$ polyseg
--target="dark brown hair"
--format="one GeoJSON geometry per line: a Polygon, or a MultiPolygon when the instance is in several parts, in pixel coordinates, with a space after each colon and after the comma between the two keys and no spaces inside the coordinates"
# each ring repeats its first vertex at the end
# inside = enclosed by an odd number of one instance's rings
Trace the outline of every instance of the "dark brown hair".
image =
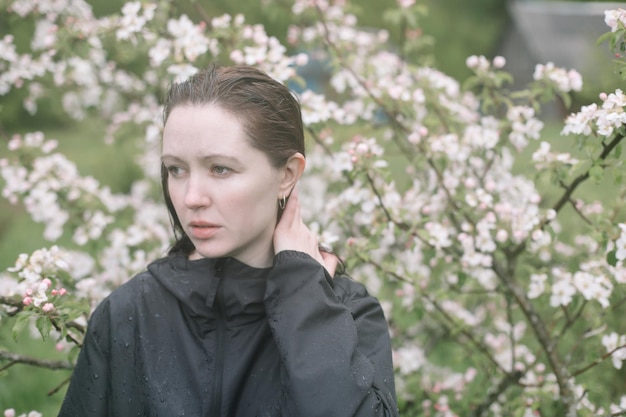
{"type": "MultiPolygon", "coordinates": [[[[273,167],[278,168],[285,166],[289,158],[298,152],[305,156],[303,126],[299,102],[287,87],[261,71],[252,67],[242,65],[223,67],[212,64],[205,70],[200,71],[183,82],[173,84],[168,91],[164,105],[163,119],[166,124],[170,114],[176,107],[187,106],[200,106],[215,105],[234,116],[241,124],[251,145],[265,154],[273,167]]],[[[161,170],[161,180],[164,199],[171,218],[176,241],[170,249],[169,254],[191,254],[195,248],[183,229],[170,197],[168,187],[168,173],[163,164],[161,170]]]]}

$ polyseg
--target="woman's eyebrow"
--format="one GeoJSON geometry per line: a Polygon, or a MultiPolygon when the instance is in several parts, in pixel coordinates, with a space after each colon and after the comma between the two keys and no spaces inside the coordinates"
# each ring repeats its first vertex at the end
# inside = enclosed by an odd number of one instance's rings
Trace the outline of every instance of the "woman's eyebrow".
{"type": "Polygon", "coordinates": [[[182,160],[178,157],[170,154],[163,154],[161,155],[161,159],[162,163],[164,160],[173,160],[178,161],[182,160]]]}
{"type": "Polygon", "coordinates": [[[230,160],[234,162],[238,162],[240,160],[234,156],[225,154],[217,153],[211,153],[213,154],[199,155],[198,156],[199,158],[203,160],[223,159],[230,160]]]}
{"type": "MultiPolygon", "coordinates": [[[[215,153],[213,154],[209,154],[201,155],[203,154],[196,155],[196,158],[204,163],[210,163],[216,161],[225,161],[234,164],[241,164],[241,160],[234,156],[220,153],[215,153]]],[[[185,160],[175,155],[165,153],[161,157],[161,161],[162,163],[166,161],[173,162],[182,162],[185,160]]]]}

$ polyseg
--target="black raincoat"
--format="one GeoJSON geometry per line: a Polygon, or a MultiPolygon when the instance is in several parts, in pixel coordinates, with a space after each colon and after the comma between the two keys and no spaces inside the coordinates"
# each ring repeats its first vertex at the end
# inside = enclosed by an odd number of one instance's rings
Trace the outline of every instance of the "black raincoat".
{"type": "Polygon", "coordinates": [[[305,253],[284,250],[276,255],[273,267],[265,269],[252,268],[232,258],[189,260],[183,257],[167,257],[153,263],[143,272],[116,290],[100,304],[91,317],[88,331],[59,416],[64,417],[108,416],[115,417],[148,416],[172,417],[177,416],[285,416],[302,417],[397,416],[389,334],[381,306],[361,285],[344,276],[329,277],[324,267],[305,253]]]}

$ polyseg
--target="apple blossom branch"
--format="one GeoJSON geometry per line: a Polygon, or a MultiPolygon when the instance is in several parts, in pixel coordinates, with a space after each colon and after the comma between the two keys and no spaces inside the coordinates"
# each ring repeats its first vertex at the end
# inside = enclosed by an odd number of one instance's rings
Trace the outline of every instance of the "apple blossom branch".
{"type": "Polygon", "coordinates": [[[578,376],[603,362],[607,359],[611,357],[613,354],[622,349],[626,349],[626,343],[625,345],[618,346],[611,350],[606,353],[602,356],[596,360],[590,363],[578,370],[572,372],[571,376],[574,377],[578,376]]]}
{"type": "MultiPolygon", "coordinates": [[[[551,365],[552,370],[555,374],[559,388],[564,398],[570,398],[569,404],[574,406],[573,397],[573,393],[569,385],[566,367],[560,360],[555,353],[555,349],[558,339],[552,339],[539,315],[531,304],[523,290],[510,279],[506,278],[509,274],[503,274],[501,265],[500,267],[495,259],[492,267],[496,274],[501,280],[509,292],[516,300],[517,304],[521,307],[545,352],[551,365]]],[[[391,215],[385,207],[371,176],[367,175],[370,186],[377,196],[379,204],[382,208],[388,221],[394,221],[391,215]]],[[[515,260],[518,254],[514,253],[509,255],[507,262],[510,266],[515,260]]],[[[437,309],[445,315],[448,314],[439,307],[435,301],[426,297],[437,309]]],[[[385,269],[371,260],[365,259],[361,259],[367,262],[371,263],[380,270],[385,269]]],[[[466,336],[470,335],[470,340],[474,342],[470,332],[464,332],[466,336]]],[[[399,226],[404,225],[405,230],[408,226],[402,223],[393,222],[399,226]]],[[[397,274],[390,271],[385,271],[391,274],[398,278],[397,274]]],[[[411,281],[402,278],[401,281],[411,281]]],[[[580,316],[581,312],[579,312],[576,317],[580,316]]],[[[563,329],[564,333],[568,326],[563,329]]]]}
{"type": "MultiPolygon", "coordinates": [[[[522,309],[547,357],[551,367],[556,377],[558,386],[569,414],[575,414],[576,401],[566,366],[557,355],[555,349],[558,339],[552,338],[547,330],[543,321],[521,288],[514,282],[512,269],[499,266],[494,260],[493,269],[504,284],[508,291],[515,299],[522,309]],[[510,273],[502,273],[506,268],[510,273]]],[[[333,51],[342,67],[349,71],[359,84],[368,94],[371,99],[385,112],[396,129],[403,132],[409,131],[397,119],[394,112],[390,111],[384,102],[376,96],[358,74],[342,58],[329,35],[329,29],[324,20],[322,11],[318,7],[317,12],[321,17],[326,43],[333,51]]],[[[590,176],[589,171],[574,180],[569,186],[565,187],[565,191],[561,198],[554,207],[554,211],[558,213],[563,206],[571,200],[571,196],[575,189],[590,176]]],[[[427,157],[427,162],[437,177],[438,182],[443,188],[452,207],[458,208],[458,204],[444,184],[443,176],[433,159],[427,157]]],[[[514,251],[508,251],[505,263],[511,266],[526,247],[526,239],[514,251]]],[[[372,179],[369,173],[367,178],[388,220],[393,221],[392,217],[384,205],[372,179]]],[[[605,159],[623,138],[617,137],[604,148],[600,158],[605,159]]],[[[456,229],[460,230],[458,223],[453,216],[451,220],[455,225],[456,229]]],[[[464,218],[472,224],[476,223],[468,219],[468,214],[464,212],[464,218]]],[[[550,222],[544,218],[542,228],[550,222]]],[[[570,325],[566,325],[563,331],[564,333],[570,325]]],[[[403,223],[394,222],[398,227],[403,223]]]]}
{"type": "Polygon", "coordinates": [[[7,312],[8,316],[13,316],[23,309],[24,306],[23,301],[15,297],[11,297],[5,296],[0,295],[0,305],[2,305],[7,306],[12,308],[12,310],[7,312]]]}
{"type": "Polygon", "coordinates": [[[480,417],[484,415],[489,409],[492,404],[497,401],[498,397],[506,391],[509,387],[518,383],[524,374],[522,371],[514,371],[505,375],[500,381],[495,388],[489,391],[486,399],[476,407],[474,411],[471,415],[471,417],[480,417]]]}
{"type": "Polygon", "coordinates": [[[582,315],[583,312],[588,304],[587,300],[584,300],[582,304],[578,310],[574,315],[575,316],[570,316],[567,306],[563,306],[561,307],[566,319],[566,321],[558,335],[554,337],[555,343],[555,348],[566,333],[576,322],[582,315]]]}
{"type": "MultiPolygon", "coordinates": [[[[574,394],[571,385],[568,381],[569,377],[566,365],[560,359],[556,353],[555,346],[555,342],[550,336],[545,324],[523,290],[513,280],[510,266],[506,271],[496,262],[494,262],[492,269],[514,298],[526,317],[528,322],[533,330],[543,350],[546,355],[551,368],[556,378],[559,389],[564,403],[569,410],[574,410],[574,416],[576,406],[574,394]]],[[[511,263],[514,258],[508,259],[511,263]]],[[[568,417],[571,413],[572,412],[568,412],[568,417]]]]}
{"type": "MultiPolygon", "coordinates": [[[[409,232],[409,234],[417,239],[429,247],[434,248],[434,247],[428,240],[421,236],[412,229],[411,226],[404,222],[400,222],[391,215],[384,202],[381,194],[372,177],[368,171],[365,175],[371,190],[375,195],[377,199],[379,207],[383,210],[386,219],[402,230],[409,232]]],[[[457,230],[461,230],[461,227],[456,219],[454,215],[454,210],[449,213],[450,220],[453,222],[457,230]]],[[[449,248],[445,248],[449,252],[453,251],[449,248]]],[[[461,255],[458,252],[454,255],[461,255]]]]}
{"type": "MultiPolygon", "coordinates": [[[[575,178],[569,185],[564,187],[564,192],[557,202],[553,205],[552,210],[557,214],[570,200],[572,195],[577,188],[590,177],[590,169],[575,178]]],[[[598,156],[598,160],[604,161],[617,147],[625,137],[623,134],[617,134],[611,142],[603,147],[603,152],[598,156]]],[[[511,255],[515,257],[520,254],[525,250],[527,243],[524,239],[516,248],[511,251],[511,255]]],[[[544,218],[539,225],[539,229],[544,229],[547,225],[551,223],[552,219],[544,218]]]]}
{"type": "MultiPolygon", "coordinates": [[[[461,334],[467,338],[492,364],[504,374],[509,374],[491,354],[486,346],[478,340],[476,338],[473,333],[464,326],[460,324],[434,299],[423,292],[419,292],[420,297],[430,304],[447,320],[448,324],[442,323],[445,326],[451,331],[450,324],[461,334]]],[[[392,270],[390,270],[379,263],[362,255],[361,253],[356,253],[356,255],[361,261],[369,263],[381,271],[393,277],[400,282],[406,282],[414,285],[413,281],[403,276],[392,270]]]]}
{"type": "MultiPolygon", "coordinates": [[[[383,111],[390,121],[395,131],[401,132],[404,137],[412,131],[398,120],[396,112],[390,110],[388,105],[375,95],[367,84],[356,72],[342,57],[342,55],[330,36],[330,31],[326,22],[323,11],[316,4],[316,9],[323,27],[325,44],[332,50],[341,67],[347,70],[367,93],[371,100],[383,111]]],[[[449,211],[449,217],[455,228],[460,233],[462,229],[454,214],[457,211],[461,211],[463,216],[470,224],[474,225],[475,221],[468,216],[467,212],[461,210],[444,181],[443,174],[435,162],[431,157],[426,156],[426,162],[435,174],[439,185],[446,195],[449,203],[453,209],[449,211]]],[[[414,153],[412,149],[406,147],[404,142],[396,140],[397,144],[410,161],[412,160],[414,153]]],[[[446,126],[445,119],[435,108],[435,111],[443,126],[446,126]]],[[[419,143],[418,146],[423,155],[428,155],[423,143],[419,143]]],[[[398,136],[394,135],[394,139],[398,136]]]]}
{"type": "MultiPolygon", "coordinates": [[[[583,221],[589,225],[593,225],[592,221],[587,218],[581,211],[574,200],[571,198],[569,198],[568,201],[575,212],[583,221]]],[[[563,189],[568,187],[561,181],[559,181],[559,183],[563,189]]]]}
{"type": "Polygon", "coordinates": [[[73,365],[68,361],[57,361],[41,359],[31,357],[3,350],[0,350],[0,360],[9,361],[6,365],[0,367],[0,373],[17,364],[23,364],[53,370],[69,370],[73,369],[73,365]]]}
{"type": "MultiPolygon", "coordinates": [[[[564,187],[564,192],[560,199],[553,205],[552,209],[557,213],[561,210],[563,206],[569,202],[574,191],[585,181],[590,178],[590,170],[587,170],[585,173],[581,174],[572,181],[569,185],[564,187]]],[[[624,134],[618,134],[610,143],[604,146],[602,151],[598,158],[601,161],[605,160],[617,147],[624,138],[624,134]]],[[[542,228],[549,224],[551,220],[545,218],[540,227],[542,228]]]]}
{"type": "Polygon", "coordinates": [[[307,126],[306,129],[313,138],[316,143],[321,146],[324,151],[327,155],[331,156],[333,155],[333,151],[329,148],[327,144],[323,142],[318,133],[313,129],[309,126],[307,126]]]}

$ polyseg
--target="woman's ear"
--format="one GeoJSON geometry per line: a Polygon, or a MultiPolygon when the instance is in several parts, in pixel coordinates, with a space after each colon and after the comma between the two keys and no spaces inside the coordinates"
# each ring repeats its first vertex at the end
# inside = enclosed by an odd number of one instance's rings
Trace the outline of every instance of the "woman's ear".
{"type": "Polygon", "coordinates": [[[305,169],[306,163],[305,157],[299,152],[291,156],[283,169],[283,177],[280,186],[280,194],[277,198],[288,197],[305,169]]]}

